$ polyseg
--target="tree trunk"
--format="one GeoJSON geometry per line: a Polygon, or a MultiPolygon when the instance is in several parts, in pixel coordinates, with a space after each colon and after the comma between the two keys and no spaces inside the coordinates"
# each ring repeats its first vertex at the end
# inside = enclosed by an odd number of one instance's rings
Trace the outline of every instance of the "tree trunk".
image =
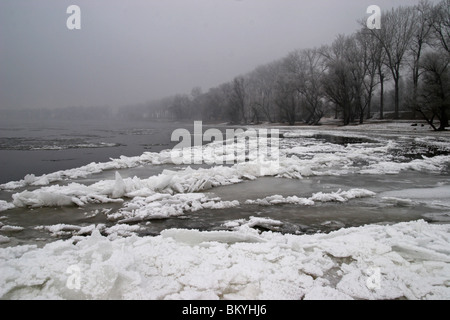
{"type": "Polygon", "coordinates": [[[438,129],[438,131],[444,131],[447,126],[448,128],[449,124],[449,119],[445,109],[445,106],[442,106],[440,112],[441,110],[440,119],[440,125],[438,129]]]}
{"type": "Polygon", "coordinates": [[[384,76],[380,66],[379,70],[380,82],[380,120],[383,120],[384,118],[384,76]]]}
{"type": "Polygon", "coordinates": [[[343,114],[344,126],[346,126],[350,124],[351,120],[351,107],[349,103],[345,100],[344,99],[343,108],[343,114]]]}
{"type": "Polygon", "coordinates": [[[394,79],[395,85],[395,98],[394,115],[394,119],[397,120],[400,118],[399,115],[399,78],[395,78],[397,79],[394,79]]]}

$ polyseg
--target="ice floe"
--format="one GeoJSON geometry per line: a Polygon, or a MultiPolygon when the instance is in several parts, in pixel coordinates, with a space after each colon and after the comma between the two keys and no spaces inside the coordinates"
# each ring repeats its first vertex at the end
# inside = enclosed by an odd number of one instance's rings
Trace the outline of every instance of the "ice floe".
{"type": "Polygon", "coordinates": [[[143,228],[140,226],[136,225],[118,224],[108,227],[104,224],[94,224],[83,226],[74,225],[66,224],[57,224],[55,225],[42,225],[34,227],[35,230],[43,230],[49,232],[51,236],[56,237],[67,236],[71,236],[73,240],[82,240],[86,236],[90,236],[95,232],[99,232],[105,235],[109,239],[114,240],[123,237],[128,237],[134,235],[143,228]]]}
{"type": "Polygon", "coordinates": [[[233,230],[237,230],[243,227],[253,228],[255,227],[270,228],[282,226],[284,223],[281,221],[273,219],[268,218],[258,217],[251,216],[248,220],[246,219],[241,219],[229,221],[223,223],[223,226],[227,228],[232,228],[233,230]]]}
{"type": "Polygon", "coordinates": [[[40,249],[33,245],[12,247],[0,249],[0,298],[9,299],[232,299],[450,299],[449,275],[450,271],[450,225],[432,225],[422,221],[384,226],[372,225],[356,228],[348,228],[326,234],[295,236],[269,232],[260,233],[253,229],[242,227],[234,231],[218,231],[202,232],[194,230],[170,229],[155,237],[135,237],[113,239],[102,236],[97,231],[77,242],[58,240],[40,249]],[[78,277],[79,287],[70,286],[74,276],[78,277]]]}
{"type": "Polygon", "coordinates": [[[146,220],[167,218],[182,215],[186,213],[193,212],[203,209],[221,209],[239,206],[239,202],[235,200],[233,201],[221,201],[219,197],[212,198],[202,193],[198,193],[176,194],[174,195],[157,193],[147,197],[136,197],[124,204],[123,208],[114,213],[107,215],[110,220],[117,220],[121,223],[127,223],[146,220]]]}
{"type": "MultiPolygon", "coordinates": [[[[172,165],[182,163],[199,163],[214,164],[216,168],[231,164],[234,172],[244,176],[243,169],[247,170],[247,175],[255,177],[268,175],[289,178],[297,178],[314,175],[332,175],[352,173],[373,174],[396,174],[403,170],[434,171],[441,171],[450,161],[450,155],[444,155],[405,162],[400,154],[397,159],[392,153],[393,150],[401,150],[402,144],[391,137],[374,138],[362,132],[330,131],[310,131],[296,130],[283,132],[282,138],[274,140],[279,148],[275,148],[278,152],[255,152],[257,146],[264,145],[269,145],[273,142],[273,138],[262,140],[250,137],[248,141],[238,138],[230,144],[230,140],[211,143],[207,145],[181,149],[165,150],[158,153],[146,152],[140,156],[132,157],[125,156],[102,163],[91,163],[82,167],[37,176],[30,174],[19,181],[13,181],[0,185],[0,189],[11,190],[33,186],[45,186],[56,182],[84,178],[92,174],[110,170],[126,169],[146,165],[159,165],[163,164],[172,165]],[[353,143],[344,145],[309,139],[317,134],[364,139],[372,142],[353,143]]],[[[448,142],[442,141],[432,137],[415,138],[417,143],[428,145],[448,151],[448,142]]],[[[115,196],[119,196],[124,191],[122,186],[116,185],[115,196]]],[[[266,151],[272,148],[266,147],[266,151]]]]}
{"type": "Polygon", "coordinates": [[[2,244],[10,242],[10,238],[9,238],[6,236],[0,235],[0,244],[2,244]]]}
{"type": "Polygon", "coordinates": [[[14,205],[11,203],[5,202],[7,201],[0,200],[0,212],[3,211],[14,208],[14,205]]]}
{"type": "MultiPolygon", "coordinates": [[[[36,226],[34,230],[42,230],[56,237],[67,236],[69,240],[57,240],[40,248],[32,245],[0,248],[0,298],[127,299],[416,299],[450,299],[450,254],[449,243],[450,225],[436,225],[420,221],[388,225],[369,225],[357,228],[348,228],[326,234],[294,235],[257,231],[262,230],[276,230],[285,222],[256,216],[228,221],[221,226],[230,230],[202,232],[197,230],[169,229],[154,237],[138,236],[145,229],[143,221],[181,216],[199,210],[236,208],[240,206],[288,204],[310,206],[323,202],[346,202],[352,199],[375,196],[375,192],[365,189],[354,189],[312,193],[306,197],[298,195],[287,196],[273,195],[240,203],[236,200],[225,201],[213,194],[215,187],[230,185],[267,176],[294,179],[316,176],[337,175],[373,175],[396,174],[406,170],[439,173],[448,167],[450,156],[440,155],[407,161],[391,152],[401,148],[398,142],[388,136],[367,142],[368,136],[361,132],[320,132],[326,134],[366,140],[345,144],[312,141],[317,131],[287,131],[279,141],[280,151],[277,162],[254,153],[245,154],[245,143],[237,141],[230,149],[218,142],[185,150],[165,150],[158,153],[147,152],[137,157],[122,157],[103,163],[94,163],[78,168],[37,176],[30,174],[22,180],[1,185],[0,189],[15,190],[11,202],[0,200],[0,211],[18,208],[77,206],[91,208],[89,204],[118,203],[115,209],[95,209],[88,217],[94,217],[101,212],[108,218],[108,226],[101,224],[80,225],[62,224],[36,226]],[[170,165],[171,169],[146,178],[133,177],[123,178],[119,170],[144,166],[156,166],[161,164],[170,165]],[[111,178],[88,184],[76,180],[110,170],[111,178]],[[194,168],[173,165],[186,159],[201,160],[213,167],[194,168]],[[78,270],[79,289],[68,285],[74,270],[78,270]],[[222,165],[222,161],[233,160],[236,153],[245,155],[243,160],[222,165]]],[[[376,197],[386,204],[408,207],[423,203],[447,207],[448,185],[435,187],[383,192],[376,197]]],[[[0,243],[8,244],[21,227],[0,224],[0,243]]],[[[446,150],[448,142],[424,137],[415,139],[416,143],[446,150]]],[[[448,212],[430,212],[430,221],[448,222],[448,212]]],[[[339,222],[327,221],[340,227],[339,222]]],[[[249,146],[256,142],[250,139],[249,146]]]]}
{"type": "Polygon", "coordinates": [[[409,170],[431,172],[439,172],[443,170],[450,161],[450,156],[437,156],[432,158],[424,157],[421,159],[416,159],[409,162],[403,162],[381,161],[377,163],[369,165],[368,167],[360,171],[361,174],[397,174],[401,171],[405,170],[409,170]]]}
{"type": "Polygon", "coordinates": [[[0,224],[0,231],[2,232],[6,232],[10,233],[19,232],[24,230],[24,228],[19,226],[5,225],[0,224]]]}
{"type": "Polygon", "coordinates": [[[369,190],[363,189],[352,189],[347,191],[343,191],[339,190],[336,192],[325,193],[321,192],[313,194],[310,198],[302,198],[295,196],[284,197],[280,195],[275,195],[267,197],[262,199],[252,200],[248,200],[244,203],[247,204],[270,205],[283,204],[313,205],[317,202],[345,202],[352,199],[357,198],[370,197],[375,196],[375,193],[369,190]]]}

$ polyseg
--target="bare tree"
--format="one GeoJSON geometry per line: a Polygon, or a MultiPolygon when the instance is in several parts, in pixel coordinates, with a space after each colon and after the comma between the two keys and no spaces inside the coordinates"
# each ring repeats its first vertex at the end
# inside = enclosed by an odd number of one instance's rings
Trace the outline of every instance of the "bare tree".
{"type": "Polygon", "coordinates": [[[419,97],[422,104],[417,106],[417,111],[421,113],[424,118],[435,131],[442,131],[449,126],[450,98],[450,61],[447,57],[435,52],[430,52],[425,55],[422,60],[421,65],[424,71],[423,76],[423,81],[420,92],[421,93],[419,97]],[[434,125],[435,117],[439,120],[440,124],[438,128],[434,125]]]}
{"type": "Polygon", "coordinates": [[[390,73],[389,68],[386,67],[386,60],[387,56],[384,48],[378,37],[366,28],[366,20],[359,20],[360,24],[364,26],[357,34],[357,38],[364,50],[365,62],[365,67],[368,69],[369,81],[365,83],[365,87],[368,93],[369,100],[367,109],[368,118],[371,118],[371,113],[372,93],[374,93],[376,87],[379,85],[379,115],[380,119],[384,119],[384,83],[390,79],[390,73]]]}
{"type": "MultiPolygon", "coordinates": [[[[371,108],[373,95],[375,88],[379,83],[377,79],[378,70],[380,62],[382,49],[379,45],[378,40],[372,36],[372,34],[365,29],[362,29],[356,33],[356,41],[359,47],[362,64],[364,78],[362,82],[364,91],[363,104],[364,107],[367,111],[367,118],[371,118],[371,108]]],[[[362,114],[360,116],[361,119],[362,114]]]]}
{"type": "Polygon", "coordinates": [[[300,80],[297,89],[303,97],[305,103],[304,104],[307,114],[306,123],[313,125],[317,125],[323,116],[324,114],[324,103],[323,99],[324,95],[322,79],[324,75],[326,67],[323,65],[322,57],[317,49],[307,49],[300,52],[300,56],[302,69],[300,80]]]}
{"type": "Polygon", "coordinates": [[[232,90],[230,98],[231,106],[232,117],[234,121],[241,121],[246,124],[247,123],[246,108],[246,94],[245,81],[244,77],[240,76],[235,78],[234,79],[232,85],[232,90]]]}
{"type": "Polygon", "coordinates": [[[330,47],[322,47],[320,50],[321,55],[324,57],[327,68],[327,73],[322,79],[324,91],[329,100],[339,107],[343,115],[344,126],[355,120],[355,109],[362,110],[362,84],[364,77],[363,70],[361,67],[361,57],[357,47],[353,36],[339,35],[335,40],[330,47]]]}
{"type": "Polygon", "coordinates": [[[184,94],[177,94],[179,95],[175,95],[173,99],[171,104],[170,109],[175,119],[180,120],[186,119],[190,119],[192,118],[192,114],[190,112],[191,102],[188,95],[184,94]]]}
{"type": "Polygon", "coordinates": [[[432,32],[433,24],[433,6],[426,0],[422,0],[419,4],[413,7],[414,30],[410,45],[409,54],[411,58],[410,66],[411,68],[413,85],[411,101],[412,110],[417,110],[417,99],[420,71],[420,60],[425,46],[429,41],[432,32]]]}
{"type": "Polygon", "coordinates": [[[436,47],[438,47],[448,54],[450,54],[450,0],[443,0],[434,7],[432,15],[433,21],[432,27],[433,31],[432,33],[436,43],[436,47]]]}
{"type": "Polygon", "coordinates": [[[278,61],[257,67],[254,71],[250,73],[248,82],[249,82],[248,88],[250,93],[250,105],[252,110],[253,118],[259,120],[259,115],[260,115],[270,122],[274,122],[275,116],[274,100],[275,84],[280,63],[278,61]]]}
{"type": "Polygon", "coordinates": [[[353,77],[349,70],[349,66],[347,62],[343,60],[335,60],[328,63],[328,74],[323,80],[324,91],[332,102],[339,106],[343,113],[343,117],[344,125],[348,125],[354,118],[352,106],[355,97],[353,90],[354,86],[353,81],[353,77]]]}
{"type": "Polygon", "coordinates": [[[290,125],[294,125],[297,120],[297,114],[299,110],[300,100],[299,93],[297,89],[298,73],[297,75],[298,63],[298,57],[297,52],[292,52],[287,57],[282,60],[280,67],[280,71],[277,76],[275,88],[275,104],[277,105],[279,112],[279,117],[281,121],[287,121],[290,125]]]}
{"type": "Polygon", "coordinates": [[[362,30],[354,35],[346,38],[346,47],[344,53],[345,58],[350,67],[350,71],[353,77],[353,82],[355,94],[355,98],[354,102],[355,108],[355,113],[359,113],[359,121],[362,125],[365,116],[366,110],[370,108],[373,92],[376,85],[375,77],[376,75],[376,63],[375,56],[377,52],[377,47],[369,33],[366,33],[362,30]]]}
{"type": "Polygon", "coordinates": [[[383,14],[381,22],[381,29],[369,29],[376,38],[378,39],[386,54],[385,64],[391,72],[394,83],[394,90],[395,94],[394,98],[395,110],[394,118],[399,120],[399,106],[400,102],[399,95],[399,86],[401,74],[401,70],[407,50],[410,46],[415,27],[414,12],[411,7],[399,7],[383,14]]]}

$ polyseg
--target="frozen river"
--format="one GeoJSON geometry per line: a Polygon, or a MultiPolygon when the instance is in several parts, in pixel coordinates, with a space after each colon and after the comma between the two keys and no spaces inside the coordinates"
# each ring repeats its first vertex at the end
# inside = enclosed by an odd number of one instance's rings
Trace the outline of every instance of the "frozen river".
{"type": "MultiPolygon", "coordinates": [[[[197,243],[201,234],[208,241],[239,242],[252,234],[270,242],[267,235],[315,237],[358,227],[367,228],[395,226],[402,222],[441,226],[450,222],[450,137],[447,133],[437,134],[420,127],[416,130],[408,124],[384,124],[343,128],[319,127],[279,127],[281,135],[279,139],[280,157],[275,169],[266,162],[248,158],[244,162],[225,165],[176,165],[171,157],[170,133],[180,124],[159,124],[153,127],[149,124],[127,128],[122,126],[106,129],[97,126],[82,130],[54,128],[58,133],[40,130],[35,136],[25,129],[21,131],[2,128],[2,154],[21,154],[30,166],[15,179],[4,179],[18,175],[11,167],[14,161],[6,165],[0,192],[0,246],[6,248],[29,244],[37,245],[34,250],[46,250],[45,244],[71,239],[71,243],[84,243],[96,235],[113,242],[152,237],[157,242],[160,236],[197,243]],[[53,171],[46,160],[59,165],[53,171]],[[65,130],[64,138],[56,139],[65,130]],[[238,240],[231,235],[239,235],[238,240]]],[[[223,156],[222,144],[216,142],[198,147],[210,157],[223,156]]],[[[236,141],[234,151],[247,147],[236,141]]],[[[364,297],[340,290],[350,297],[364,297]]],[[[409,296],[400,292],[390,298],[409,296]]],[[[319,296],[330,293],[327,290],[318,292],[319,296]]],[[[192,132],[192,126],[183,126],[192,132]]],[[[170,293],[184,291],[179,288],[170,293]]]]}
{"type": "MultiPolygon", "coordinates": [[[[251,169],[237,169],[224,173],[221,168],[229,170],[237,166],[177,165],[170,163],[163,151],[174,145],[170,140],[171,133],[180,123],[157,124],[141,123],[132,127],[120,126],[115,129],[93,125],[79,128],[55,127],[43,134],[44,129],[22,130],[27,134],[37,131],[38,137],[15,137],[3,138],[4,144],[22,141],[4,152],[20,152],[32,164],[21,168],[22,176],[46,169],[51,181],[41,182],[37,173],[23,184],[4,183],[0,195],[4,207],[15,206],[2,212],[2,224],[14,226],[10,231],[0,230],[10,240],[2,246],[18,243],[42,243],[78,234],[81,228],[101,228],[104,232],[119,224],[131,227],[120,232],[144,235],[156,235],[167,228],[183,228],[205,230],[230,230],[237,224],[247,223],[253,218],[261,218],[254,228],[298,234],[321,232],[374,223],[386,224],[421,219],[432,222],[446,222],[450,220],[450,176],[448,158],[450,143],[447,138],[431,133],[403,132],[399,135],[391,130],[368,132],[361,130],[321,130],[281,128],[282,136],[279,141],[281,153],[288,161],[282,160],[281,171],[266,175],[253,175],[251,169]],[[146,181],[169,175],[177,176],[178,171],[183,181],[219,178],[214,187],[187,192],[174,192],[187,197],[168,200],[162,196],[151,201],[137,203],[137,199],[158,194],[174,193],[171,189],[149,191],[139,194],[136,189],[147,189],[146,181]],[[353,189],[361,189],[374,193],[351,199],[332,199],[305,204],[285,200],[293,196],[306,200],[318,194],[332,194],[353,189]],[[116,171],[125,182],[130,181],[130,193],[115,198],[108,195],[108,185],[104,190],[80,188],[101,183],[115,183],[116,171]],[[91,155],[94,159],[119,156],[118,152],[128,154],[117,163],[109,162],[92,163],[88,170],[84,166],[91,155]],[[79,163],[78,167],[60,171],[52,178],[52,167],[46,167],[49,159],[64,167],[79,163]],[[56,130],[66,132],[64,139],[51,140],[56,130]],[[266,204],[252,202],[275,196],[282,197],[266,204]],[[86,200],[64,203],[66,197],[91,198],[86,200]],[[133,176],[140,181],[141,186],[132,185],[133,176]],[[203,205],[213,198],[214,208],[203,205]],[[201,190],[205,199],[198,199],[201,190]],[[136,161],[144,151],[147,155],[136,161]],[[192,203],[199,206],[192,211],[192,203]],[[128,211],[127,204],[134,208],[128,211]]],[[[247,161],[247,168],[256,166],[247,161]]],[[[192,127],[185,128],[192,132],[192,127]]]]}

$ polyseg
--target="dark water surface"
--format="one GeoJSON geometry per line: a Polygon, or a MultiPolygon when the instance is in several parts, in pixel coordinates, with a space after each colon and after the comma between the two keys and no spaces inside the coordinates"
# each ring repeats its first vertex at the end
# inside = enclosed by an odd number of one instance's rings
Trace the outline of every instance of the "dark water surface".
{"type": "Polygon", "coordinates": [[[131,156],[140,156],[144,151],[158,152],[164,149],[171,149],[178,142],[171,142],[171,133],[178,128],[185,128],[192,131],[193,123],[184,123],[164,121],[157,122],[141,121],[93,121],[75,122],[60,120],[52,120],[35,122],[31,121],[15,121],[0,119],[0,183],[23,179],[25,175],[30,174],[41,175],[47,173],[79,167],[94,162],[105,162],[112,158],[117,158],[122,155],[131,156]]]}

